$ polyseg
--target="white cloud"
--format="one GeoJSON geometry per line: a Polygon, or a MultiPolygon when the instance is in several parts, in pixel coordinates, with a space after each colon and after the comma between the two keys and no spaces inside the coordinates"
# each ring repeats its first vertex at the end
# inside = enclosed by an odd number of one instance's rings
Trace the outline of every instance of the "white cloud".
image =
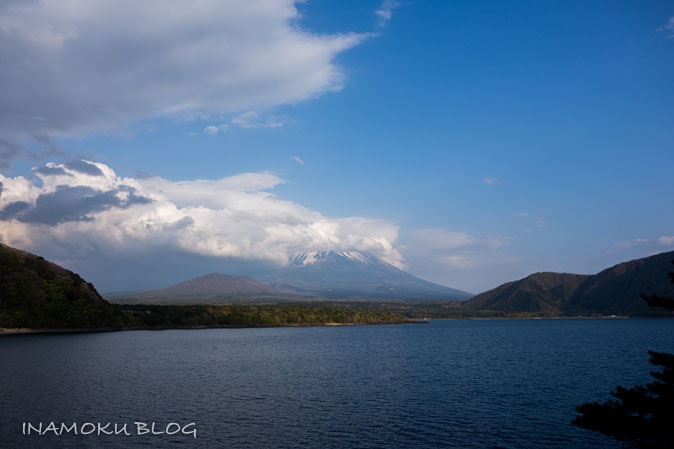
{"type": "Polygon", "coordinates": [[[31,135],[77,136],[116,128],[134,120],[168,116],[181,119],[259,110],[312,98],[322,93],[342,89],[344,73],[335,62],[335,56],[366,38],[367,34],[314,34],[302,28],[295,0],[202,0],[196,3],[177,0],[167,0],[160,3],[146,0],[38,0],[3,3],[0,7],[0,32],[2,36],[0,76],[0,139],[0,154],[6,161],[24,150],[9,144],[31,135]]]}
{"type": "Polygon", "coordinates": [[[657,30],[662,31],[666,33],[668,38],[674,38],[674,16],[668,18],[668,20],[666,24],[659,28],[657,30]]]}
{"type": "Polygon", "coordinates": [[[263,116],[259,111],[252,110],[241,113],[231,120],[232,124],[244,129],[259,128],[276,128],[284,126],[284,122],[283,118],[270,116],[268,117],[263,116]]]}
{"type": "MultiPolygon", "coordinates": [[[[626,241],[614,244],[613,247],[619,249],[646,248],[654,250],[659,246],[670,246],[674,245],[674,236],[662,236],[654,240],[642,238],[635,238],[634,240],[626,241]]],[[[611,254],[615,252],[613,249],[609,249],[607,253],[611,254]]]]}
{"type": "Polygon", "coordinates": [[[209,125],[204,128],[204,132],[210,135],[215,135],[219,132],[219,128],[218,127],[213,125],[209,125]]]}
{"type": "Polygon", "coordinates": [[[471,292],[483,291],[487,286],[493,287],[497,283],[511,279],[522,270],[522,260],[512,256],[507,250],[512,240],[508,237],[494,236],[477,236],[440,228],[426,228],[402,233],[400,237],[400,250],[404,257],[406,268],[412,273],[425,279],[471,292]]]}
{"type": "Polygon", "coordinates": [[[442,228],[428,228],[407,232],[403,237],[405,259],[410,262],[410,267],[423,271],[431,271],[429,267],[437,267],[432,271],[462,268],[476,268],[488,260],[491,252],[499,248],[509,245],[509,239],[500,237],[486,237],[478,238],[465,233],[449,231],[442,228]]]}
{"type": "Polygon", "coordinates": [[[205,127],[204,130],[205,133],[213,136],[216,135],[221,132],[225,132],[229,129],[229,125],[226,123],[224,123],[218,126],[212,125],[210,125],[205,127]]]}
{"type": "Polygon", "coordinates": [[[498,183],[499,181],[497,178],[485,177],[481,180],[485,183],[490,185],[498,183]]]}
{"type": "Polygon", "coordinates": [[[49,252],[71,260],[75,258],[86,259],[96,252],[108,254],[129,254],[155,249],[171,249],[188,253],[215,257],[267,260],[282,264],[297,252],[329,249],[342,250],[356,249],[370,252],[397,266],[402,266],[402,257],[395,245],[398,235],[398,227],[386,221],[362,217],[330,218],[292,202],[283,200],[268,191],[286,181],[271,173],[244,173],[216,180],[172,181],[156,177],[129,178],[117,176],[113,170],[104,164],[87,161],[75,161],[67,164],[50,163],[32,170],[38,179],[0,176],[0,238],[4,243],[26,249],[49,252]]]}
{"type": "Polygon", "coordinates": [[[674,245],[674,236],[663,236],[658,238],[658,243],[662,244],[660,245],[670,246],[674,245]]]}
{"type": "MultiPolygon", "coordinates": [[[[637,246],[637,242],[636,240],[634,241],[627,241],[621,242],[614,244],[615,249],[616,248],[625,249],[633,248],[636,244],[637,246]]],[[[609,252],[611,252],[610,249],[609,252]]],[[[636,239],[639,240],[641,239],[636,239]]]]}
{"type": "Polygon", "coordinates": [[[292,158],[298,163],[302,165],[306,164],[305,163],[304,160],[297,156],[293,156],[292,158]]]}
{"type": "Polygon", "coordinates": [[[385,26],[391,19],[393,14],[393,10],[401,6],[401,2],[394,0],[384,0],[380,6],[374,13],[378,16],[378,22],[380,26],[385,26]]]}
{"type": "Polygon", "coordinates": [[[221,132],[226,132],[233,126],[244,129],[269,128],[279,128],[285,126],[286,117],[270,115],[265,114],[257,110],[249,110],[236,115],[227,123],[223,123],[219,125],[210,125],[205,127],[203,131],[207,134],[214,136],[221,132]]]}

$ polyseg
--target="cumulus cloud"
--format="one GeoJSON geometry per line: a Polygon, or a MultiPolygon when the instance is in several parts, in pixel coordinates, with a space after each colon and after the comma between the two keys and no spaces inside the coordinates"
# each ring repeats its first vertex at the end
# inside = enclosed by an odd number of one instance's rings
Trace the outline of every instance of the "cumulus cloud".
{"type": "Polygon", "coordinates": [[[91,214],[108,209],[112,207],[127,208],[134,204],[141,204],[150,202],[151,200],[135,194],[135,190],[124,186],[117,189],[104,192],[84,186],[69,187],[60,185],[54,192],[41,194],[32,206],[28,203],[23,201],[14,202],[7,205],[0,213],[3,219],[14,219],[28,223],[38,223],[52,225],[69,221],[86,221],[94,219],[91,214]]]}
{"type": "Polygon", "coordinates": [[[378,18],[378,24],[381,26],[385,26],[391,19],[393,14],[393,10],[401,6],[401,2],[394,0],[384,0],[380,6],[375,12],[378,18]]]}
{"type": "MultiPolygon", "coordinates": [[[[32,136],[76,136],[111,129],[135,120],[158,117],[189,118],[264,109],[313,97],[325,92],[339,90],[344,84],[344,73],[335,62],[336,55],[366,39],[366,34],[316,34],[302,28],[294,0],[205,0],[195,3],[172,0],[163,1],[159,8],[156,2],[145,0],[37,0],[5,2],[0,6],[0,118],[0,164],[6,166],[8,161],[26,151],[18,142],[32,136]]],[[[253,123],[243,115],[242,123],[253,123]]]]}
{"type": "Polygon", "coordinates": [[[123,254],[161,249],[213,257],[265,260],[283,264],[293,255],[302,251],[355,249],[370,252],[397,266],[402,266],[402,257],[395,245],[398,235],[398,227],[386,221],[361,217],[330,218],[293,202],[282,200],[269,191],[286,181],[272,173],[244,173],[216,180],[172,181],[157,177],[121,177],[105,164],[88,161],[79,161],[62,164],[49,163],[33,170],[34,177],[6,177],[0,173],[0,237],[4,243],[22,248],[49,252],[67,258],[79,257],[85,259],[94,253],[123,254]]]}

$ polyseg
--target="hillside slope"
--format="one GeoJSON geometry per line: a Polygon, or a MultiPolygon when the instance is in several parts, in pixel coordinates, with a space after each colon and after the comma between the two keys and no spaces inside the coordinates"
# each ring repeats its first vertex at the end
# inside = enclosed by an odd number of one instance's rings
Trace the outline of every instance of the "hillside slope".
{"type": "Polygon", "coordinates": [[[630,261],[619,264],[602,271],[592,277],[578,288],[564,310],[568,313],[574,313],[585,310],[597,310],[607,314],[666,314],[667,310],[650,307],[640,296],[641,293],[658,295],[668,297],[674,296],[674,285],[670,280],[668,272],[674,271],[672,263],[674,256],[674,251],[659,254],[649,257],[630,261]]]}
{"type": "Polygon", "coordinates": [[[94,328],[117,327],[122,326],[123,320],[118,309],[102,299],[92,284],[86,282],[78,275],[38,256],[0,244],[0,327],[7,328],[94,328]]]}
{"type": "Polygon", "coordinates": [[[528,314],[552,316],[557,315],[644,315],[663,316],[672,314],[666,311],[650,307],[640,298],[641,293],[674,296],[674,287],[666,274],[673,269],[674,252],[667,252],[644,258],[625,262],[606,269],[595,275],[582,275],[563,273],[536,273],[517,281],[510,282],[475,296],[462,305],[465,311],[491,311],[512,314],[528,314]]]}
{"type": "Polygon", "coordinates": [[[117,303],[144,303],[148,304],[155,303],[172,304],[217,303],[229,298],[237,298],[237,301],[252,297],[259,297],[282,296],[282,293],[263,283],[246,276],[234,276],[215,273],[206,275],[184,281],[166,288],[146,291],[129,294],[109,295],[107,298],[117,303]]]}
{"type": "Polygon", "coordinates": [[[523,279],[507,283],[489,291],[477,295],[465,303],[463,308],[467,310],[487,310],[503,312],[533,312],[544,313],[553,315],[561,313],[567,303],[579,287],[592,276],[586,275],[580,275],[564,273],[544,272],[530,275],[523,279]]]}

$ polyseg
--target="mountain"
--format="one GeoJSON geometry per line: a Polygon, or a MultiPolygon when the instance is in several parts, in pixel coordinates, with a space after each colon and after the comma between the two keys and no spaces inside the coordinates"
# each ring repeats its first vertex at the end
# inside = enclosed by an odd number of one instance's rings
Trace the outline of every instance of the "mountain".
{"type": "Polygon", "coordinates": [[[468,293],[423,280],[393,266],[370,253],[355,251],[318,251],[298,255],[292,259],[287,267],[275,270],[259,279],[277,289],[293,290],[301,293],[330,298],[344,298],[355,297],[359,298],[465,300],[473,295],[468,293]]]}
{"type": "Polygon", "coordinates": [[[510,282],[473,297],[462,306],[463,310],[472,311],[552,315],[671,315],[671,313],[663,310],[652,308],[640,297],[641,293],[674,296],[674,287],[666,273],[673,270],[674,252],[667,252],[644,258],[625,262],[606,269],[595,275],[582,275],[563,273],[536,273],[517,281],[510,282]]]}
{"type": "Polygon", "coordinates": [[[0,244],[0,328],[100,328],[121,326],[122,320],[119,310],[101,297],[92,284],[86,282],[78,275],[36,255],[0,244]]]}
{"type": "Polygon", "coordinates": [[[236,276],[213,273],[175,284],[167,288],[152,290],[130,294],[110,295],[110,299],[116,302],[135,303],[169,303],[173,304],[186,303],[214,303],[235,297],[249,297],[254,296],[258,297],[283,296],[285,292],[281,292],[263,283],[246,276],[236,276]]]}
{"type": "Polygon", "coordinates": [[[668,313],[663,309],[653,309],[640,297],[641,293],[658,295],[668,297],[674,296],[674,285],[669,277],[668,272],[674,271],[674,251],[622,263],[602,271],[581,285],[566,308],[568,313],[574,313],[578,311],[594,309],[609,314],[651,314],[655,312],[668,313]]]}
{"type": "Polygon", "coordinates": [[[467,310],[484,310],[504,312],[530,312],[545,313],[553,315],[558,314],[580,286],[592,276],[586,275],[580,275],[564,273],[542,272],[533,274],[521,280],[509,282],[486,292],[476,295],[464,304],[463,308],[467,310]]]}
{"type": "MultiPolygon", "coordinates": [[[[0,335],[30,331],[99,330],[233,327],[328,325],[408,323],[409,319],[393,313],[332,307],[293,305],[115,305],[102,299],[92,284],[86,282],[78,275],[38,256],[0,244],[0,335]]],[[[200,292],[222,292],[223,285],[231,292],[266,292],[274,290],[252,279],[238,276],[208,275],[201,278],[188,281],[167,289],[178,294],[200,292]]]]}

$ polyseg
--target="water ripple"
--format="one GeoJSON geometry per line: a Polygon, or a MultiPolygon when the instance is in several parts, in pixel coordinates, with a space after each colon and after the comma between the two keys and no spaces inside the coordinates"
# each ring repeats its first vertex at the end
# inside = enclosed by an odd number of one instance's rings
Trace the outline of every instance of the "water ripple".
{"type": "Polygon", "coordinates": [[[673,351],[674,320],[527,320],[521,321],[441,321],[422,326],[373,326],[334,328],[234,329],[27,336],[0,338],[0,447],[86,447],[131,448],[139,447],[314,448],[616,448],[615,441],[570,425],[576,404],[606,399],[614,386],[649,382],[648,349],[673,351]],[[78,436],[21,436],[21,422],[35,422],[118,422],[197,423],[198,439],[186,435],[78,436]]]}

